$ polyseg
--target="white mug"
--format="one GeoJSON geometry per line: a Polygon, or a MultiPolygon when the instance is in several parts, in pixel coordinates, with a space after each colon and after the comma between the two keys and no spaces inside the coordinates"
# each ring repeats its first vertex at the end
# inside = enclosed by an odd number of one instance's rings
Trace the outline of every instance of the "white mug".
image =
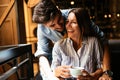
{"type": "Polygon", "coordinates": [[[70,71],[71,76],[74,77],[79,77],[77,76],[82,75],[82,70],[85,68],[79,67],[73,67],[69,69],[70,71]]]}

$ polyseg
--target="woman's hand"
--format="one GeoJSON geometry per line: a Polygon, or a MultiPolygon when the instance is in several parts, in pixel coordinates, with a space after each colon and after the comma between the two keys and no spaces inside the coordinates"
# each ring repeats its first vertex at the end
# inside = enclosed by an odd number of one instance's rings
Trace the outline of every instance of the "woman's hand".
{"type": "Polygon", "coordinates": [[[98,79],[93,79],[95,78],[89,75],[85,76],[81,75],[76,79],[79,80],[96,80],[98,79]]]}
{"type": "Polygon", "coordinates": [[[79,76],[78,75],[77,80],[97,80],[94,76],[90,75],[87,71],[83,70],[82,73],[83,74],[79,76]]]}
{"type": "Polygon", "coordinates": [[[112,77],[109,77],[109,75],[104,74],[98,79],[101,80],[112,80],[112,77]]]}
{"type": "Polygon", "coordinates": [[[58,66],[55,70],[54,72],[56,77],[69,78],[70,78],[71,74],[70,76],[70,71],[69,70],[70,66],[58,66]]]}
{"type": "Polygon", "coordinates": [[[97,69],[95,72],[89,74],[87,71],[83,70],[82,75],[77,78],[77,80],[98,80],[98,79],[101,75],[103,73],[102,68],[97,69]]]}

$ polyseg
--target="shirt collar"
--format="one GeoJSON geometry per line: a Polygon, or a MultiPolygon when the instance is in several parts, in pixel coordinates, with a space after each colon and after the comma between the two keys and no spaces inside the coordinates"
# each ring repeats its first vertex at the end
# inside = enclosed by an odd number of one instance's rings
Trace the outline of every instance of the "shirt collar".
{"type": "MultiPolygon", "coordinates": [[[[88,44],[88,39],[87,38],[83,38],[82,43],[83,44],[88,44]]],[[[73,43],[73,41],[69,38],[67,38],[67,41],[71,43],[72,45],[73,43]]]]}

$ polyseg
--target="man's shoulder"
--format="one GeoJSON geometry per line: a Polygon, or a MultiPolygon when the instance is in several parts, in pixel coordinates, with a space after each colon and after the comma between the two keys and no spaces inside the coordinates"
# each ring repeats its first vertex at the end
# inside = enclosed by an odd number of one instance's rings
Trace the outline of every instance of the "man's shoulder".
{"type": "Polygon", "coordinates": [[[71,40],[67,38],[64,38],[59,40],[56,42],[56,45],[62,45],[60,46],[65,45],[71,40]]]}
{"type": "Polygon", "coordinates": [[[67,18],[68,14],[71,9],[61,9],[62,16],[63,16],[67,18]]]}
{"type": "Polygon", "coordinates": [[[42,24],[38,24],[38,28],[41,29],[45,29],[47,27],[42,24]]]}
{"type": "Polygon", "coordinates": [[[68,12],[72,9],[61,9],[61,12],[66,13],[64,12],[68,12]]]}
{"type": "Polygon", "coordinates": [[[45,26],[41,24],[38,24],[38,30],[42,32],[46,33],[46,34],[51,32],[51,29],[50,29],[45,26]]]}

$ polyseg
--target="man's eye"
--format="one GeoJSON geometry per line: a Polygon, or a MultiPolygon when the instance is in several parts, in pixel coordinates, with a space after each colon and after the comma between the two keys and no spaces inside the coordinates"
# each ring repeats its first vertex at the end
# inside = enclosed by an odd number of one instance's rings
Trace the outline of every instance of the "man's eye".
{"type": "Polygon", "coordinates": [[[63,23],[59,23],[59,25],[63,25],[63,23]]]}
{"type": "Polygon", "coordinates": [[[52,25],[50,25],[50,27],[54,27],[56,25],[54,24],[52,25]]]}

